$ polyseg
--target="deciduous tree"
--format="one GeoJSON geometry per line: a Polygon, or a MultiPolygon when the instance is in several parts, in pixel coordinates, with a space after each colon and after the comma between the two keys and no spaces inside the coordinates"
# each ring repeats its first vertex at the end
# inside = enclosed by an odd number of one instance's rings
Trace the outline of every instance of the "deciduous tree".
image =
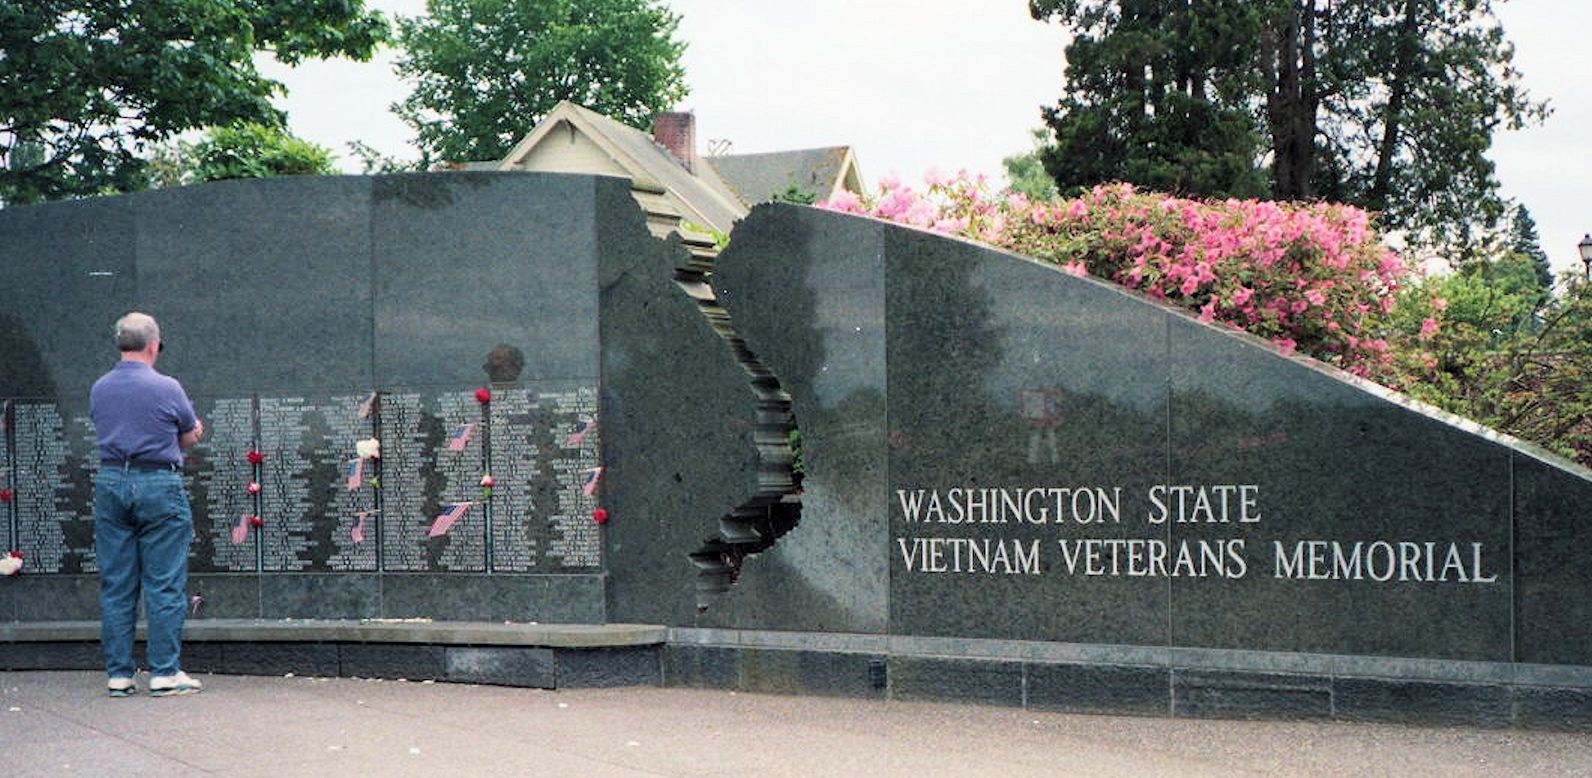
{"type": "Polygon", "coordinates": [[[412,95],[393,107],[398,116],[415,129],[425,162],[486,160],[499,158],[559,102],[568,100],[637,127],[650,127],[652,113],[668,109],[687,93],[679,60],[686,45],[674,38],[679,17],[655,0],[427,0],[428,16],[399,19],[399,44],[404,53],[397,62],[397,73],[416,84],[412,95]]]}
{"type": "Polygon", "coordinates": [[[0,203],[16,204],[144,188],[148,156],[154,146],[188,130],[247,121],[280,126],[283,117],[270,101],[283,87],[255,71],[255,53],[270,52],[289,65],[307,58],[343,56],[366,59],[389,30],[382,14],[367,11],[359,0],[0,0],[0,203]]]}

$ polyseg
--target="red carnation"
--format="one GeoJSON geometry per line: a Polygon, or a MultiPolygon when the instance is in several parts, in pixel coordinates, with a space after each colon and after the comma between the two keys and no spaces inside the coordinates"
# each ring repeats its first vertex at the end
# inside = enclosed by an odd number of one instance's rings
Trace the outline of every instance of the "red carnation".
{"type": "Polygon", "coordinates": [[[24,554],[20,551],[15,550],[8,552],[8,556],[13,557],[17,559],[24,559],[24,554]]]}
{"type": "Polygon", "coordinates": [[[489,389],[485,388],[480,388],[474,391],[474,395],[477,402],[483,405],[487,404],[491,402],[491,393],[489,389]]]}
{"type": "Polygon", "coordinates": [[[255,515],[249,515],[248,522],[251,527],[263,527],[264,523],[262,517],[255,515]]]}
{"type": "Polygon", "coordinates": [[[7,488],[5,489],[0,489],[0,503],[10,503],[14,497],[14,490],[7,488]]]}
{"type": "Polygon", "coordinates": [[[251,450],[246,453],[246,458],[249,463],[253,465],[260,465],[265,459],[265,455],[261,452],[257,450],[251,450]]]}
{"type": "Polygon", "coordinates": [[[250,481],[246,488],[247,492],[252,495],[256,495],[260,493],[262,489],[261,485],[255,481],[250,481]]]}
{"type": "Polygon", "coordinates": [[[599,525],[604,524],[608,521],[609,515],[608,510],[601,508],[596,508],[592,514],[593,520],[599,525]]]}

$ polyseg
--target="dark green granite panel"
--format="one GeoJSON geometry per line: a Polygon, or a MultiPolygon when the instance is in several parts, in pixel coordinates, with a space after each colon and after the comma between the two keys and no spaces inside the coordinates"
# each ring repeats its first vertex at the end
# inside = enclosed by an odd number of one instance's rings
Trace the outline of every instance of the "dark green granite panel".
{"type": "Polygon", "coordinates": [[[164,346],[159,368],[182,380],[190,395],[233,396],[253,390],[367,387],[371,385],[371,178],[362,176],[223,181],[144,193],[133,199],[137,217],[138,304],[160,321],[164,346]]]}
{"type": "Polygon", "coordinates": [[[221,657],[213,672],[248,675],[284,675],[290,673],[302,676],[337,677],[339,673],[338,646],[332,643],[294,642],[275,642],[241,643],[221,643],[221,657]]]}
{"type": "Polygon", "coordinates": [[[181,660],[181,670],[190,673],[218,673],[224,665],[223,643],[183,641],[181,660]]]}
{"type": "Polygon", "coordinates": [[[700,646],[688,644],[669,644],[664,647],[662,663],[664,685],[672,687],[729,689],[739,689],[741,651],[735,648],[714,646],[700,646]]]}
{"type": "Polygon", "coordinates": [[[892,699],[946,702],[964,702],[1015,707],[1024,706],[1024,664],[1020,662],[892,656],[888,662],[889,695],[892,699]]]}
{"type": "Polygon", "coordinates": [[[254,574],[231,574],[197,575],[190,573],[188,591],[190,598],[190,619],[248,619],[261,617],[261,576],[254,574]],[[196,609],[192,607],[192,599],[195,595],[201,598],[196,609]]]}
{"type": "Polygon", "coordinates": [[[338,574],[295,574],[263,575],[259,577],[261,617],[269,619],[347,619],[376,618],[381,615],[381,578],[373,574],[342,573],[338,574]]]}
{"type": "Polygon", "coordinates": [[[1510,726],[1514,717],[1511,691],[1507,686],[1370,679],[1339,678],[1332,681],[1337,717],[1348,720],[1497,727],[1510,726]]]}
{"type": "Polygon", "coordinates": [[[438,645],[421,645],[366,643],[343,643],[338,646],[341,677],[419,680],[446,678],[446,647],[438,645]]]}
{"type": "Polygon", "coordinates": [[[135,267],[133,198],[121,197],[0,209],[0,359],[6,367],[0,371],[0,398],[33,398],[85,400],[94,380],[117,361],[112,328],[116,319],[142,303],[137,296],[138,276],[135,267]]]}
{"type": "Polygon", "coordinates": [[[623,180],[596,180],[598,222],[603,226],[598,236],[602,378],[600,418],[604,467],[600,501],[609,517],[603,531],[609,620],[691,626],[695,621],[697,570],[687,555],[717,534],[718,520],[758,493],[760,457],[753,435],[758,409],[750,378],[695,304],[674,281],[674,268],[689,258],[683,247],[652,238],[623,180]]]}
{"type": "Polygon", "coordinates": [[[448,681],[550,689],[558,687],[554,650],[545,648],[448,646],[446,650],[446,677],[448,681]]]}
{"type": "Polygon", "coordinates": [[[889,476],[891,632],[915,634],[1110,643],[1164,644],[1166,637],[1165,578],[1147,574],[1146,546],[1165,537],[1165,528],[1146,524],[1136,498],[1165,477],[1166,313],[1095,280],[1073,277],[1052,266],[894,226],[884,233],[887,268],[889,476]],[[1101,560],[1113,548],[1123,549],[1120,564],[1101,560]],[[1129,547],[1140,549],[1136,566],[1127,555],[1129,547]]]}
{"type": "Polygon", "coordinates": [[[1027,667],[1027,706],[1034,709],[1076,713],[1166,715],[1170,712],[1171,674],[1168,668],[1077,664],[1029,663],[1027,667]]]}
{"type": "Polygon", "coordinates": [[[519,379],[593,378],[598,373],[597,271],[591,177],[548,174],[506,173],[453,173],[386,176],[372,180],[370,263],[374,286],[375,372],[378,383],[466,385],[486,382],[488,360],[499,345],[519,350],[524,360],[519,379]]]}
{"type": "Polygon", "coordinates": [[[100,621],[99,584],[97,575],[44,576],[28,575],[5,583],[16,584],[16,619],[23,622],[34,621],[77,621],[81,620],[100,621]]]}
{"type": "Polygon", "coordinates": [[[1171,679],[1172,715],[1179,717],[1208,718],[1326,718],[1333,716],[1333,682],[1328,677],[1208,670],[1173,669],[1171,679]]]}
{"type": "MultiPolygon", "coordinates": [[[[98,642],[19,642],[15,643],[0,643],[0,670],[14,671],[33,670],[104,670],[104,665],[98,642]]],[[[135,651],[135,656],[142,656],[142,650],[135,651]]]]}
{"type": "Polygon", "coordinates": [[[754,692],[790,694],[805,694],[873,698],[884,698],[886,690],[885,685],[876,683],[879,673],[875,668],[887,659],[883,656],[870,654],[790,650],[752,649],[742,649],[741,666],[741,689],[754,692]]]}
{"type": "Polygon", "coordinates": [[[1592,689],[1558,689],[1531,687],[1515,687],[1513,691],[1514,709],[1514,724],[1523,728],[1538,729],[1551,729],[1583,732],[1592,730],[1592,689]]]}
{"type": "Polygon", "coordinates": [[[1524,662],[1592,665],[1592,580],[1592,569],[1583,550],[1592,547],[1592,480],[1575,472],[1550,466],[1522,453],[1514,456],[1514,512],[1516,547],[1515,630],[1515,660],[1524,662]]]}
{"type": "Polygon", "coordinates": [[[535,621],[534,598],[539,586],[536,576],[491,576],[424,574],[392,574],[381,577],[381,618],[443,618],[462,621],[535,621]]]}
{"type": "Polygon", "coordinates": [[[768,629],[861,632],[883,632],[887,622],[886,558],[878,552],[888,533],[885,394],[885,276],[882,224],[793,206],[763,206],[737,226],[736,237],[715,263],[714,291],[748,348],[790,394],[804,453],[800,524],[771,548],[748,561],[736,586],[713,607],[720,624],[768,629]]]}
{"type": "Polygon", "coordinates": [[[569,649],[555,649],[557,688],[602,688],[643,685],[648,686],[662,685],[661,646],[636,647],[569,649]]]}
{"type": "Polygon", "coordinates": [[[1510,454],[1506,447],[1389,400],[1321,367],[1288,358],[1234,335],[1180,316],[1172,319],[1171,475],[1165,500],[1149,515],[1166,517],[1174,553],[1187,547],[1190,561],[1171,578],[1172,644],[1205,647],[1506,661],[1510,659],[1510,454]]]}

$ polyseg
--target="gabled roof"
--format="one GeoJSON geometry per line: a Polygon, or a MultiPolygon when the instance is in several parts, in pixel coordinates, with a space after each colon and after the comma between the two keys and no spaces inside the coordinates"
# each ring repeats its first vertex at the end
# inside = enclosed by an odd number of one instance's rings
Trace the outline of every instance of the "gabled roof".
{"type": "Polygon", "coordinates": [[[749,206],[770,200],[774,195],[784,193],[792,187],[812,195],[819,200],[829,199],[840,189],[861,190],[860,172],[850,146],[820,148],[775,152],[717,156],[708,158],[710,164],[741,200],[749,206]]]}
{"type": "Polygon", "coordinates": [[[634,189],[663,195],[671,192],[683,206],[681,218],[707,226],[723,233],[729,233],[735,221],[745,215],[747,208],[730,188],[705,164],[696,176],[670,153],[656,144],[648,134],[566,100],[557,106],[496,165],[498,170],[513,170],[549,135],[564,127],[572,128],[596,144],[621,168],[631,176],[634,189]]]}

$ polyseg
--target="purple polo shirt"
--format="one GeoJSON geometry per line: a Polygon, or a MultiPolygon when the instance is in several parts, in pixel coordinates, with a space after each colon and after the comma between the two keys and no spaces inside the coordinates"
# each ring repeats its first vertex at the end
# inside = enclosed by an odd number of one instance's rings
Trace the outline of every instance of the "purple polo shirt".
{"type": "Polygon", "coordinates": [[[177,436],[195,429],[197,419],[189,399],[178,381],[155,371],[152,366],[139,361],[120,361],[113,369],[95,382],[90,394],[90,414],[95,427],[102,461],[134,460],[141,462],[183,464],[183,458],[177,436]]]}

